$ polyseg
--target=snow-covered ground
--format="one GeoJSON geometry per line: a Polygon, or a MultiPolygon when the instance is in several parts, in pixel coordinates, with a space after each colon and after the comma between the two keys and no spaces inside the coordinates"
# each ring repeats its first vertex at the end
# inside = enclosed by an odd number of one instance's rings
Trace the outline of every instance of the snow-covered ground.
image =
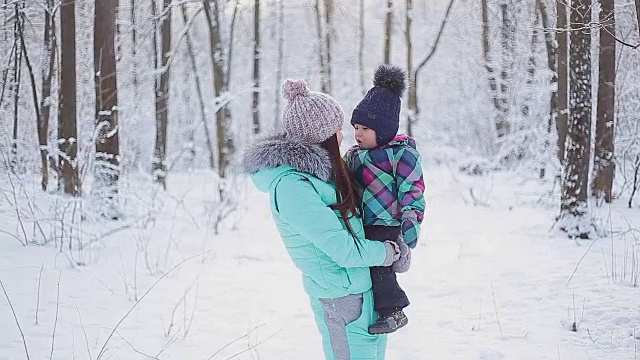
{"type": "MultiPolygon", "coordinates": [[[[117,223],[82,225],[85,238],[117,228],[71,261],[67,249],[60,253],[54,245],[21,247],[16,239],[0,231],[0,276],[25,337],[30,359],[275,359],[322,359],[320,340],[297,272],[285,252],[268,212],[267,197],[247,184],[241,210],[223,226],[218,236],[212,229],[212,178],[205,173],[171,174],[168,194],[159,193],[152,204],[146,195],[143,184],[132,181],[125,191],[130,199],[147,199],[140,203],[128,202],[126,207],[145,207],[155,216],[140,218],[132,216],[117,223]],[[84,266],[70,266],[80,260],[84,266]]],[[[513,175],[499,174],[473,178],[434,169],[427,171],[428,205],[422,238],[413,255],[412,269],[399,277],[413,304],[407,310],[410,325],[391,336],[387,359],[571,359],[640,360],[640,288],[632,285],[640,274],[639,209],[626,209],[622,201],[597,210],[604,227],[615,232],[594,241],[568,240],[550,227],[557,212],[557,194],[543,195],[552,185],[516,179],[513,175]]],[[[0,359],[26,359],[22,337],[4,293],[0,293],[0,359]]],[[[14,212],[4,200],[0,201],[0,230],[21,235],[14,212]]]]}

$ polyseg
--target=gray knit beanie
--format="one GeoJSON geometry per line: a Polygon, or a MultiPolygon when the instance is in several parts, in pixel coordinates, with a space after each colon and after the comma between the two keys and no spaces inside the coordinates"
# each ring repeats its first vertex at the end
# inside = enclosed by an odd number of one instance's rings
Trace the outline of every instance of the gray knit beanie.
{"type": "Polygon", "coordinates": [[[322,93],[309,91],[307,84],[304,80],[286,80],[282,87],[282,92],[287,101],[287,103],[283,111],[283,125],[286,132],[286,137],[289,141],[301,143],[320,143],[326,140],[336,133],[341,130],[344,122],[344,115],[342,109],[335,99],[328,95],[322,93]]]}

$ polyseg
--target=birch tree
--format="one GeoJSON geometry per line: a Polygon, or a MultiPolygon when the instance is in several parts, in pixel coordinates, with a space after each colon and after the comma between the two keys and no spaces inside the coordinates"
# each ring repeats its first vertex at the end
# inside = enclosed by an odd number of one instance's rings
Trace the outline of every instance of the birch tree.
{"type": "Polygon", "coordinates": [[[591,34],[589,26],[591,19],[591,0],[573,0],[570,15],[570,29],[569,66],[570,70],[569,89],[569,118],[566,151],[566,162],[564,170],[561,199],[561,211],[560,215],[561,229],[567,232],[572,237],[590,238],[592,227],[590,222],[588,208],[588,189],[590,154],[592,101],[591,78],[591,34]]]}

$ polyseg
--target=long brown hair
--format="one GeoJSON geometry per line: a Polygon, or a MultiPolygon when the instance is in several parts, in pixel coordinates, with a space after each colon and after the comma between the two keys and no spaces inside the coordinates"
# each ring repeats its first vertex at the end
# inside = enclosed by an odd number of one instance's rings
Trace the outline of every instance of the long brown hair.
{"type": "Polygon", "coordinates": [[[345,224],[347,229],[354,239],[359,251],[360,247],[356,234],[349,222],[350,217],[361,217],[361,208],[360,210],[361,199],[355,188],[353,178],[346,164],[341,156],[336,133],[332,136],[320,144],[328,152],[332,166],[332,181],[335,187],[336,195],[336,203],[330,206],[334,210],[338,210],[345,224]]]}

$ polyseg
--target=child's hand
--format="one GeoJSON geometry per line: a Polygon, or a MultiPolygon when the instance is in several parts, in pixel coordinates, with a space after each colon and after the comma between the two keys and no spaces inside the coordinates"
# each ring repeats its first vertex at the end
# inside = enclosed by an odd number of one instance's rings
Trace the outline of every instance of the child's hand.
{"type": "Polygon", "coordinates": [[[400,258],[392,264],[392,270],[397,273],[403,273],[408,271],[410,267],[411,259],[411,253],[410,249],[406,243],[400,238],[395,242],[398,246],[400,250],[400,258]]]}

